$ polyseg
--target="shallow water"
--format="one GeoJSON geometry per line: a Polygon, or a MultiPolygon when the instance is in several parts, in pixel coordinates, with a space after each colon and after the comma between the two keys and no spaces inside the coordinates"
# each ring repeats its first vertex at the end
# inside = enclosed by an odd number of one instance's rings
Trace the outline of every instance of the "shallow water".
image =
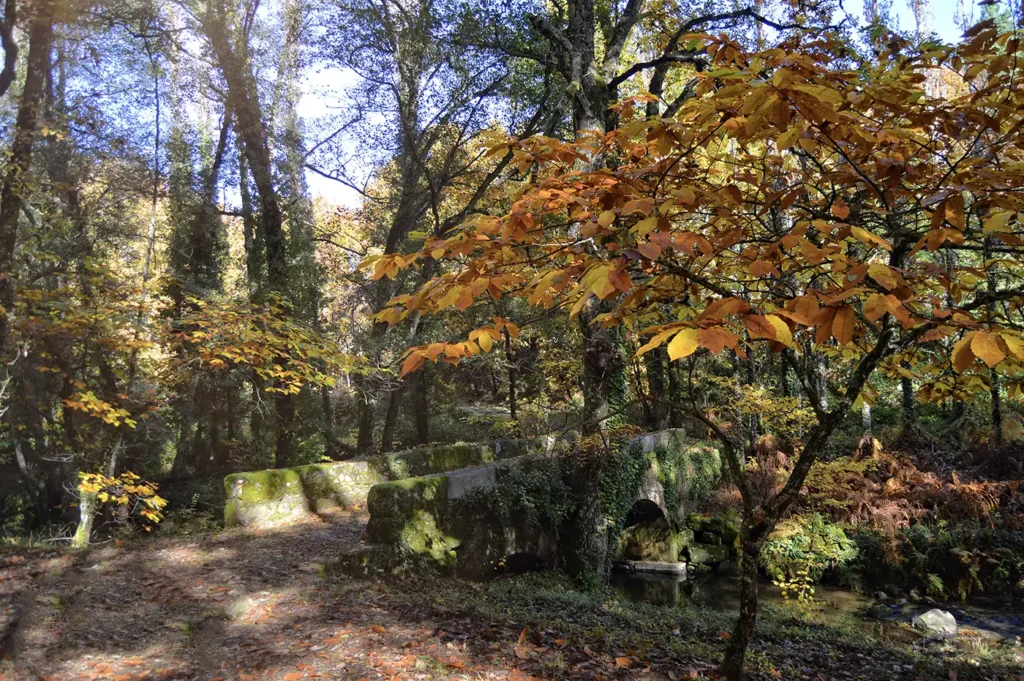
{"type": "MultiPolygon", "coordinates": [[[[825,586],[817,586],[812,603],[801,603],[783,598],[781,589],[766,580],[759,583],[759,599],[762,604],[773,604],[785,609],[792,609],[794,614],[826,624],[854,626],[874,636],[910,642],[922,637],[908,625],[915,615],[935,607],[952,612],[961,629],[975,632],[978,637],[993,640],[1012,640],[1016,637],[1024,638],[1024,615],[1015,607],[999,608],[971,606],[955,603],[926,604],[892,600],[882,601],[848,590],[825,586]],[[869,608],[874,616],[864,617],[869,608]]],[[[739,586],[737,578],[714,575],[683,577],[657,574],[616,572],[612,577],[612,585],[621,597],[628,600],[669,606],[690,603],[722,611],[739,611],[739,586]]]]}

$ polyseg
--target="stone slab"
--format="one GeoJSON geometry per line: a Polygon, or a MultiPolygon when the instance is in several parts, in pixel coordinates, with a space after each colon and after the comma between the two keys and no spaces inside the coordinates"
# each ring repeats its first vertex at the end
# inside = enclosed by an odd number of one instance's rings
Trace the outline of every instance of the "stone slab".
{"type": "Polygon", "coordinates": [[[496,485],[498,465],[492,464],[490,465],[456,471],[447,474],[448,480],[448,499],[459,499],[466,495],[470,490],[496,485]]]}
{"type": "Polygon", "coordinates": [[[684,562],[664,562],[642,561],[633,561],[627,560],[617,563],[617,566],[626,571],[664,574],[685,575],[687,570],[687,564],[684,562]]]}

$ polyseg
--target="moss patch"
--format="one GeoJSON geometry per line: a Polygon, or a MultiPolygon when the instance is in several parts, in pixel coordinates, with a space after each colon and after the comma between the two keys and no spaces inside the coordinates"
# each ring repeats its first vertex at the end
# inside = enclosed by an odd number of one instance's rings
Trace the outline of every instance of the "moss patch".
{"type": "Polygon", "coordinates": [[[228,498],[247,504],[256,504],[274,500],[301,491],[301,477],[296,469],[276,469],[246,473],[239,473],[230,475],[225,478],[225,490],[228,498]]]}

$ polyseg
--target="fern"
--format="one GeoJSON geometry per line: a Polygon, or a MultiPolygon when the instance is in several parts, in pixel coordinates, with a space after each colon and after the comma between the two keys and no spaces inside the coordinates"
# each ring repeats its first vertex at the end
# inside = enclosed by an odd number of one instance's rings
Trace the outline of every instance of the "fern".
{"type": "Polygon", "coordinates": [[[938,598],[944,596],[944,584],[942,579],[935,573],[929,573],[927,576],[927,589],[929,594],[934,597],[938,598]]]}

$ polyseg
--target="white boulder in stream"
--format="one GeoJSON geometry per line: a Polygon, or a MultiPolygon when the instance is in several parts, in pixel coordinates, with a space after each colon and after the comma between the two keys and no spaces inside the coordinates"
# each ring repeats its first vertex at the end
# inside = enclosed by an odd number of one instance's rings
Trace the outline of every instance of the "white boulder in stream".
{"type": "Polygon", "coordinates": [[[956,634],[958,630],[957,622],[951,613],[938,609],[931,609],[913,618],[912,623],[913,627],[933,634],[946,635],[951,636],[956,634]]]}

